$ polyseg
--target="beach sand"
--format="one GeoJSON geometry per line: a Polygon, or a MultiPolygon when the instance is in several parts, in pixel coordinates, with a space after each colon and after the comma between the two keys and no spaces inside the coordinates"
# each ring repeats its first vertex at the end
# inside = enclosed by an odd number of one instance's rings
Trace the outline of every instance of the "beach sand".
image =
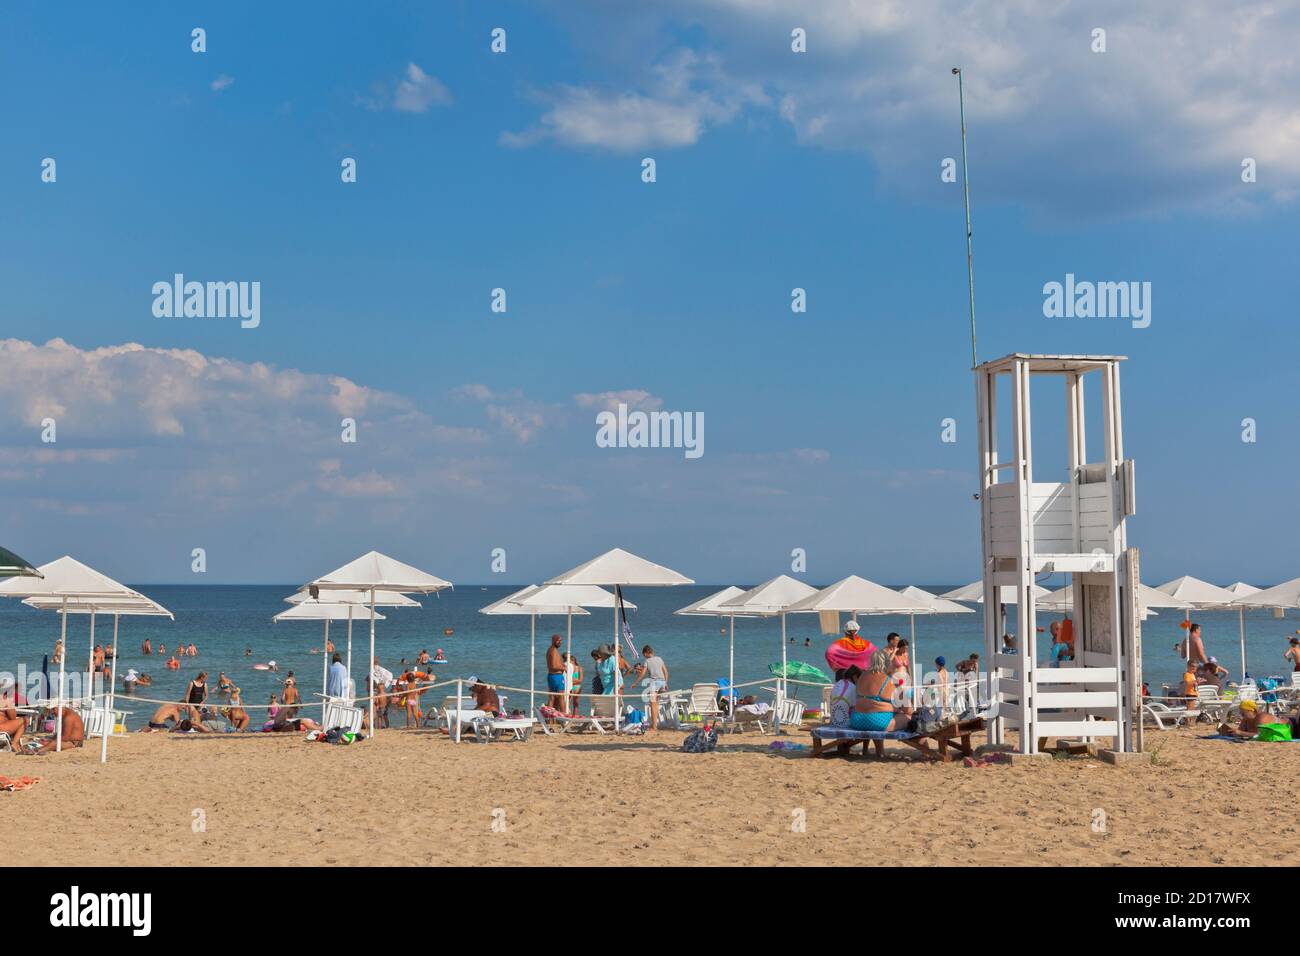
{"type": "MultiPolygon", "coordinates": [[[[1055,759],[1030,765],[979,767],[918,763],[901,745],[888,745],[886,760],[813,759],[804,751],[771,753],[768,738],[752,733],[726,737],[717,754],[681,754],[682,731],[627,738],[537,735],[528,743],[454,744],[435,731],[386,731],[374,740],[343,747],[310,743],[295,735],[239,737],[141,734],[110,741],[110,763],[100,765],[98,745],[38,759],[0,752],[0,775],[44,778],[28,792],[0,793],[0,822],[10,860],[98,865],[427,864],[903,864],[1279,865],[1300,859],[1300,829],[1293,814],[1300,746],[1195,739],[1204,729],[1147,734],[1153,765],[1116,767],[1088,758],[1055,759]],[[1094,812],[1104,811],[1104,832],[1094,832],[1094,812]],[[791,828],[803,815],[804,833],[791,828]]],[[[783,738],[806,743],[805,733],[783,738]]]]}

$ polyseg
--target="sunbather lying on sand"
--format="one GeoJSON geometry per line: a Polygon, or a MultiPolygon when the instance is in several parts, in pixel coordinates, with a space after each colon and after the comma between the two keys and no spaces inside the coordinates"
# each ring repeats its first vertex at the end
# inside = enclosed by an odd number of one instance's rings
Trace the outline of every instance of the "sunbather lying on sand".
{"type": "MultiPolygon", "coordinates": [[[[83,745],[85,735],[83,721],[76,711],[69,708],[64,708],[62,718],[61,744],[64,749],[71,747],[79,747],[83,745]]],[[[44,754],[55,750],[58,743],[58,737],[52,735],[38,746],[28,752],[34,754],[44,754]]]]}
{"type": "Polygon", "coordinates": [[[1218,727],[1218,733],[1227,736],[1250,738],[1258,736],[1261,725],[1279,721],[1260,709],[1254,700],[1242,701],[1240,706],[1241,712],[1239,724],[1235,729],[1226,721],[1218,727]]]}

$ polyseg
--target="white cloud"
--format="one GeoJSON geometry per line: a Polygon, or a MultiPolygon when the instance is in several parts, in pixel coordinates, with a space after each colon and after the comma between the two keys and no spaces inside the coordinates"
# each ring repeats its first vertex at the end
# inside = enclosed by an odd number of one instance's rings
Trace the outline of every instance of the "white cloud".
{"type": "Polygon", "coordinates": [[[220,92],[230,86],[235,82],[234,78],[225,74],[221,74],[210,83],[210,89],[214,92],[220,92]]]}
{"type": "Polygon", "coordinates": [[[416,63],[410,61],[401,77],[394,82],[375,84],[369,96],[358,96],[356,101],[368,109],[378,111],[390,109],[410,113],[425,113],[433,106],[450,106],[455,99],[446,85],[435,76],[427,73],[416,63]]]}
{"type": "Polygon", "coordinates": [[[590,147],[621,151],[689,146],[697,142],[707,128],[732,121],[746,104],[766,102],[759,84],[736,83],[722,76],[718,60],[683,49],[650,70],[648,92],[565,86],[534,94],[547,108],[536,125],[521,132],[502,132],[500,140],[506,146],[526,147],[547,139],[576,149],[590,147]]]}
{"type": "MultiPolygon", "coordinates": [[[[1222,209],[1293,197],[1300,191],[1300,61],[1292,50],[1300,29],[1300,5],[1236,0],[1197,4],[1135,4],[1121,0],[961,0],[827,0],[793,5],[785,0],[666,0],[620,32],[641,31],[609,49],[612,67],[657,78],[655,60],[634,60],[640,50],[663,50],[689,28],[710,48],[709,69],[687,69],[687,92],[648,80],[655,101],[687,108],[675,124],[640,104],[591,92],[559,94],[529,137],[622,148],[675,134],[678,142],[691,142],[731,114],[709,117],[706,105],[767,104],[807,146],[868,153],[886,189],[942,197],[939,162],[960,155],[956,81],[949,68],[963,67],[973,176],[981,196],[1071,215],[1140,214],[1163,209],[1212,206],[1222,209]],[[808,53],[790,52],[790,29],[797,25],[807,30],[808,53]],[[1256,158],[1260,172],[1255,185],[1240,182],[1241,161],[1256,158]],[[1092,29],[1107,30],[1107,53],[1091,52],[1092,29]],[[693,103],[700,121],[689,122],[693,103]]],[[[573,27],[597,36],[613,29],[612,12],[589,2],[573,27]]]]}
{"type": "Polygon", "coordinates": [[[630,410],[652,411],[661,410],[664,404],[662,399],[644,390],[635,389],[598,393],[580,393],[574,396],[575,401],[581,408],[612,411],[617,411],[619,405],[624,403],[630,410]]]}
{"type": "Polygon", "coordinates": [[[530,442],[544,429],[553,424],[553,409],[544,403],[526,398],[519,390],[499,392],[481,383],[462,385],[452,391],[454,397],[471,400],[482,404],[488,419],[504,430],[512,434],[521,442],[530,442]]]}

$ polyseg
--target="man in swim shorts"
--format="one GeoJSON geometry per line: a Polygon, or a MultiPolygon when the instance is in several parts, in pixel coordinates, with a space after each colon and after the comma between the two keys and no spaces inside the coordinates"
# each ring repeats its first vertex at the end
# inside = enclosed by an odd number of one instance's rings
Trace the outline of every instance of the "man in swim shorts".
{"type": "Polygon", "coordinates": [[[148,722],[148,730],[168,730],[168,720],[175,725],[179,725],[186,717],[181,705],[174,703],[167,703],[158,707],[148,722]]]}
{"type": "MultiPolygon", "coordinates": [[[[82,747],[85,736],[83,720],[73,708],[65,708],[62,714],[61,743],[63,748],[72,747],[82,747]]],[[[53,735],[30,753],[41,754],[55,751],[59,743],[59,736],[53,735]]]]}
{"type": "Polygon", "coordinates": [[[557,633],[552,635],[551,641],[546,653],[548,705],[556,710],[563,712],[564,708],[565,682],[563,654],[560,650],[564,639],[557,633]]]}

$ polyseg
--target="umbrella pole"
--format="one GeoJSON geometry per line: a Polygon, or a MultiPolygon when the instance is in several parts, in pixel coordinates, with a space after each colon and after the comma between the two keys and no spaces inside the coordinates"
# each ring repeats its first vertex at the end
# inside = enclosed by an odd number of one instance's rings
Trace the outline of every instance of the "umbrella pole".
{"type": "Polygon", "coordinates": [[[93,710],[94,698],[94,641],[96,617],[96,610],[92,605],[90,616],[89,650],[88,657],[88,674],[89,682],[87,686],[87,695],[90,706],[93,710]]]}
{"type": "Polygon", "coordinates": [[[323,661],[322,676],[322,697],[326,694],[328,687],[329,649],[329,619],[326,617],[324,625],[324,644],[322,648],[323,661]]]}
{"type": "Polygon", "coordinates": [[[373,586],[370,590],[370,609],[371,613],[370,622],[370,643],[368,671],[371,677],[369,684],[370,691],[369,696],[369,715],[370,721],[369,725],[372,737],[376,734],[375,717],[375,633],[375,589],[373,586]]]}
{"type": "Polygon", "coordinates": [[[104,731],[101,738],[101,763],[107,763],[107,739],[113,730],[115,721],[113,720],[112,713],[113,696],[115,688],[118,641],[119,615],[115,614],[114,619],[113,642],[113,653],[110,668],[110,681],[108,693],[105,697],[105,709],[104,731]]]}
{"type": "Polygon", "coordinates": [[[917,708],[917,693],[916,680],[914,675],[915,671],[915,665],[919,660],[915,632],[915,613],[910,614],[911,652],[909,656],[909,671],[908,676],[912,686],[913,709],[917,708]]]}
{"type": "Polygon", "coordinates": [[[1244,621],[1244,606],[1239,608],[1239,626],[1240,642],[1241,664],[1242,667],[1241,678],[1244,681],[1247,675],[1247,663],[1246,640],[1244,621]]]}
{"type": "Polygon", "coordinates": [[[737,697],[736,697],[734,677],[734,621],[735,617],[734,612],[729,615],[730,625],[729,650],[729,686],[728,690],[730,715],[734,722],[734,713],[737,697]]]}
{"type": "Polygon", "coordinates": [[[529,712],[531,715],[535,707],[535,627],[537,614],[530,614],[530,665],[529,712]]]}
{"type": "Polygon", "coordinates": [[[349,603],[348,616],[346,661],[347,673],[347,683],[344,696],[349,706],[353,705],[353,696],[352,692],[353,684],[351,665],[352,645],[352,633],[353,607],[349,603]]]}
{"type": "Polygon", "coordinates": [[[566,668],[566,685],[568,693],[561,713],[567,713],[572,703],[572,697],[574,689],[571,682],[570,675],[576,666],[573,659],[572,650],[572,625],[573,611],[570,605],[567,616],[567,651],[569,658],[569,664],[566,668]]]}
{"type": "Polygon", "coordinates": [[[773,722],[774,734],[779,734],[781,730],[781,705],[784,699],[786,691],[785,679],[787,664],[786,617],[783,611],[780,616],[781,626],[782,668],[781,676],[777,686],[777,707],[773,722]]]}
{"type": "Polygon", "coordinates": [[[64,662],[67,655],[66,635],[67,631],[67,599],[66,595],[62,598],[61,619],[61,637],[60,641],[62,648],[59,663],[58,696],[56,714],[56,752],[61,752],[62,732],[64,676],[65,666],[64,662]]]}
{"type": "Polygon", "coordinates": [[[619,733],[619,718],[621,671],[619,664],[621,653],[621,645],[619,632],[621,599],[621,591],[616,585],[616,600],[613,617],[613,650],[614,716],[614,734],[619,733]]]}

